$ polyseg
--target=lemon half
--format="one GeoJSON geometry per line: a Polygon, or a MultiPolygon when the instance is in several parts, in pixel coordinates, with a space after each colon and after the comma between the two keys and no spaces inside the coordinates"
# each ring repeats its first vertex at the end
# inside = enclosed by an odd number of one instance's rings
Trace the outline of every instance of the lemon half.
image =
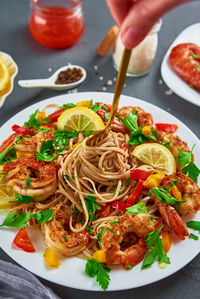
{"type": "Polygon", "coordinates": [[[10,76],[8,68],[6,64],[0,55],[0,92],[4,90],[9,86],[10,82],[10,76]]]}
{"type": "Polygon", "coordinates": [[[103,122],[101,118],[92,110],[86,107],[80,106],[65,110],[58,119],[57,125],[58,129],[58,130],[67,131],[97,131],[102,129],[105,127],[103,122]]]}
{"type": "Polygon", "coordinates": [[[14,191],[9,190],[7,189],[5,175],[0,175],[0,209],[7,209],[12,207],[13,205],[13,203],[10,203],[10,201],[15,200],[14,191]]]}
{"type": "Polygon", "coordinates": [[[133,155],[144,163],[150,165],[156,169],[163,172],[167,174],[171,174],[176,172],[176,162],[171,152],[164,146],[160,144],[156,143],[150,143],[146,144],[142,144],[138,146],[134,149],[132,153],[133,155]]]}

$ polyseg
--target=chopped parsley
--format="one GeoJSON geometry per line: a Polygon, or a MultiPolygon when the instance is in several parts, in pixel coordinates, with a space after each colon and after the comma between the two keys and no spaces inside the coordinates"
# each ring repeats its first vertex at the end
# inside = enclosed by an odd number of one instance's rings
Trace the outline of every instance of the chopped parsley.
{"type": "Polygon", "coordinates": [[[105,121],[107,122],[109,119],[109,114],[106,112],[104,116],[105,121]]]}
{"type": "Polygon", "coordinates": [[[126,126],[129,130],[134,131],[138,130],[138,122],[137,124],[138,117],[134,110],[124,119],[122,119],[123,124],[124,122],[125,128],[126,126]]]}
{"type": "Polygon", "coordinates": [[[52,209],[47,209],[35,214],[31,213],[24,214],[20,212],[14,214],[11,212],[7,215],[3,222],[0,226],[4,226],[13,227],[22,228],[26,227],[27,222],[33,217],[41,224],[41,226],[46,222],[47,222],[53,219],[54,216],[53,211],[52,209]]]}
{"type": "Polygon", "coordinates": [[[186,223],[187,227],[200,232],[200,221],[190,221],[186,223]]]}
{"type": "Polygon", "coordinates": [[[6,162],[10,162],[14,159],[16,158],[16,151],[14,147],[15,146],[11,146],[11,147],[7,149],[1,153],[0,154],[0,164],[4,164],[6,162]],[[9,154],[9,157],[6,156],[9,154]]]}
{"type": "Polygon", "coordinates": [[[67,242],[67,235],[65,235],[64,238],[65,242],[67,242]]]}
{"type": "Polygon", "coordinates": [[[146,255],[142,265],[141,269],[146,269],[152,266],[153,262],[154,263],[157,259],[159,264],[163,263],[168,264],[170,264],[170,260],[166,253],[165,253],[162,240],[159,236],[159,234],[162,228],[163,228],[163,224],[158,230],[152,232],[147,235],[146,244],[149,250],[153,245],[153,248],[146,255]]]}
{"type": "Polygon", "coordinates": [[[168,142],[163,143],[164,146],[169,149],[170,148],[170,144],[171,142],[170,141],[168,142]]]}
{"type": "Polygon", "coordinates": [[[200,239],[199,238],[198,236],[192,233],[190,233],[189,236],[189,238],[196,240],[200,239]]]}
{"type": "Polygon", "coordinates": [[[176,199],[176,198],[171,195],[165,190],[162,188],[158,187],[154,187],[151,189],[151,193],[153,193],[160,202],[170,205],[173,205],[177,203],[178,201],[178,203],[185,202],[184,200],[181,201],[176,199]]]}
{"type": "Polygon", "coordinates": [[[140,202],[126,209],[126,214],[131,214],[136,215],[140,213],[147,213],[149,212],[144,202],[142,201],[140,201],[140,202]]]}
{"type": "Polygon", "coordinates": [[[65,104],[59,107],[60,108],[72,108],[76,106],[76,105],[72,103],[69,103],[65,104]]]}
{"type": "Polygon", "coordinates": [[[93,196],[87,196],[85,199],[86,206],[89,214],[89,218],[91,222],[95,217],[96,210],[100,210],[101,208],[96,202],[96,198],[93,196]]]}
{"type": "Polygon", "coordinates": [[[24,127],[25,125],[29,130],[32,127],[36,129],[37,131],[38,129],[41,125],[41,123],[38,119],[37,116],[39,109],[37,109],[34,113],[29,116],[29,120],[28,121],[24,123],[24,127]]]}
{"type": "Polygon", "coordinates": [[[182,169],[182,173],[186,175],[192,179],[193,181],[197,182],[198,177],[200,174],[200,170],[195,164],[193,161],[193,158],[192,153],[195,146],[195,145],[191,148],[193,149],[189,152],[183,151],[179,152],[178,156],[177,157],[177,164],[182,166],[187,165],[182,169]]]}
{"type": "Polygon", "coordinates": [[[128,265],[128,267],[130,270],[134,268],[130,265],[128,265]]]}
{"type": "Polygon", "coordinates": [[[30,186],[31,181],[31,177],[29,176],[26,182],[26,188],[29,188],[30,186]]]}
{"type": "Polygon", "coordinates": [[[130,182],[130,178],[128,178],[125,182],[124,184],[127,188],[129,186],[130,182]]]}
{"type": "Polygon", "coordinates": [[[101,287],[104,291],[105,290],[108,288],[110,279],[109,275],[110,269],[108,268],[103,267],[102,264],[97,261],[97,260],[86,258],[87,261],[85,269],[85,274],[90,277],[94,278],[95,277],[97,282],[101,287]]]}
{"type": "Polygon", "coordinates": [[[133,145],[142,144],[146,142],[150,139],[154,141],[157,141],[157,134],[151,127],[152,134],[146,135],[145,136],[142,132],[142,128],[141,130],[138,130],[132,131],[131,135],[130,135],[128,144],[133,145]]]}
{"type": "Polygon", "coordinates": [[[19,202],[29,204],[30,202],[34,202],[35,201],[33,197],[29,196],[27,196],[21,195],[15,192],[15,198],[16,200],[15,201],[11,201],[9,202],[14,203],[19,202]]]}
{"type": "Polygon", "coordinates": [[[97,238],[100,244],[101,244],[101,238],[105,232],[106,230],[103,226],[103,229],[102,227],[100,233],[97,234],[97,238]]]}
{"type": "Polygon", "coordinates": [[[64,173],[63,178],[64,176],[65,181],[69,181],[70,180],[68,175],[65,175],[64,173]]]}

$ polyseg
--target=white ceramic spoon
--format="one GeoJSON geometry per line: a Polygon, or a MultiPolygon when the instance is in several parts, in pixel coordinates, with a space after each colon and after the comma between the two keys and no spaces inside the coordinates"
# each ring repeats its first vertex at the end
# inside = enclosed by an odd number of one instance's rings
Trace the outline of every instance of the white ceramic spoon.
{"type": "Polygon", "coordinates": [[[77,65],[66,65],[68,66],[64,66],[57,70],[51,77],[44,79],[23,80],[19,80],[18,83],[21,87],[28,88],[49,88],[54,89],[59,91],[66,90],[74,88],[83,82],[86,78],[87,74],[84,68],[77,65]],[[82,70],[83,75],[80,80],[77,81],[72,83],[62,84],[55,84],[55,82],[60,72],[65,70],[69,68],[78,68],[82,70]]]}

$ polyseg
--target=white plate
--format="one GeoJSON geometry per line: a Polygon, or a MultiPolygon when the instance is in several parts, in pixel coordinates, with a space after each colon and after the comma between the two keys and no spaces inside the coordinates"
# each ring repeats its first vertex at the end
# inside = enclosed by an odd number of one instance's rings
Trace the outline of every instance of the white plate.
{"type": "Polygon", "coordinates": [[[200,23],[198,23],[188,27],[179,34],[178,36],[171,45],[165,55],[161,66],[161,74],[165,82],[171,90],[184,99],[200,107],[200,93],[199,93],[194,89],[190,88],[188,84],[183,81],[171,68],[168,63],[168,58],[171,51],[173,47],[181,43],[194,43],[200,46],[200,23]]]}
{"type": "MultiPolygon", "coordinates": [[[[44,263],[43,256],[44,245],[41,241],[41,234],[34,230],[31,234],[31,238],[37,250],[37,253],[27,253],[20,250],[13,249],[11,245],[15,235],[18,230],[14,229],[0,228],[0,243],[3,250],[19,264],[30,271],[47,280],[69,287],[87,290],[100,290],[94,279],[88,277],[84,275],[85,261],[77,258],[68,258],[64,259],[59,269],[53,270],[47,269],[44,263]]],[[[119,290],[133,288],[146,285],[164,278],[172,274],[180,269],[192,260],[200,252],[200,241],[195,241],[191,239],[188,239],[173,246],[168,255],[171,260],[171,264],[164,269],[159,269],[157,262],[150,268],[146,270],[140,270],[141,263],[131,270],[127,271],[123,270],[122,267],[118,267],[111,271],[110,275],[111,279],[109,290],[119,290]]],[[[34,112],[37,108],[42,109],[46,104],[56,103],[60,105],[69,102],[73,102],[90,99],[107,103],[111,103],[114,95],[110,93],[86,92],[84,93],[79,93],[54,97],[35,104],[25,109],[14,116],[0,128],[0,144],[11,132],[11,126],[14,124],[22,125],[27,119],[30,114],[34,112]]],[[[121,96],[120,106],[128,105],[135,106],[139,106],[152,113],[156,122],[162,122],[175,123],[179,126],[178,133],[188,144],[190,148],[196,143],[194,154],[198,167],[200,164],[200,155],[198,155],[200,148],[200,142],[196,136],[180,121],[165,111],[153,105],[141,100],[127,96],[121,96]]],[[[0,222],[1,224],[5,216],[0,215],[0,222]]],[[[194,219],[198,220],[200,215],[198,214],[194,219]]]]}

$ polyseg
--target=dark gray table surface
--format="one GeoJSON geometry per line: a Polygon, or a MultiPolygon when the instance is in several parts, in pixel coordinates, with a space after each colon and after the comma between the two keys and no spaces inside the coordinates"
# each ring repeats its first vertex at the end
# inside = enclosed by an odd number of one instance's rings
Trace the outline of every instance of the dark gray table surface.
{"type": "MultiPolygon", "coordinates": [[[[0,126],[9,119],[9,118],[22,109],[32,104],[47,98],[62,94],[59,92],[47,89],[24,89],[18,86],[17,80],[22,79],[29,79],[47,77],[56,69],[69,63],[81,65],[86,68],[88,74],[87,79],[82,85],[78,87],[78,91],[96,91],[103,83],[117,75],[112,65],[111,54],[103,58],[96,55],[96,49],[99,43],[109,29],[114,23],[103,0],[83,0],[83,7],[85,18],[85,32],[80,41],[74,46],[68,49],[60,50],[55,50],[44,47],[38,43],[31,37],[27,27],[30,7],[28,0],[0,0],[0,50],[11,55],[18,65],[19,72],[16,78],[14,90],[0,110],[0,126]],[[95,75],[94,65],[98,65],[99,69],[99,75],[95,75]],[[100,81],[99,76],[103,76],[104,80],[100,81]],[[48,68],[52,69],[51,73],[48,68]]],[[[165,93],[170,89],[164,84],[158,84],[161,78],[160,67],[163,58],[166,51],[175,38],[183,29],[192,24],[199,22],[200,8],[200,1],[193,1],[175,9],[163,17],[163,24],[159,36],[158,48],[155,61],[149,75],[139,78],[127,78],[126,82],[126,86],[123,91],[124,95],[134,96],[154,104],[168,111],[181,120],[200,138],[199,123],[200,108],[182,99],[178,96],[174,94],[168,95],[165,93]]],[[[200,298],[200,256],[197,256],[190,264],[175,274],[165,279],[150,285],[140,288],[125,291],[111,292],[106,293],[81,291],[65,287],[40,279],[43,283],[51,288],[62,298],[115,298],[200,298]]],[[[15,263],[7,254],[0,250],[0,258],[15,263]]],[[[108,86],[106,92],[114,92],[114,86],[108,86]]]]}

